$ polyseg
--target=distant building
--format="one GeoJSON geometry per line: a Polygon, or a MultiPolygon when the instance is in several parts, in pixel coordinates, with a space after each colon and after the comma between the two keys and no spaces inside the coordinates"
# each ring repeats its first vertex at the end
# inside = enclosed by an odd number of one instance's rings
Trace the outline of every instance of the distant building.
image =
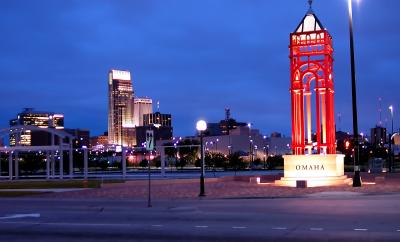
{"type": "Polygon", "coordinates": [[[112,70],[109,72],[108,83],[108,140],[109,144],[123,145],[127,146],[129,142],[129,137],[125,135],[130,134],[129,130],[124,130],[124,128],[131,128],[135,126],[134,123],[132,111],[133,110],[132,103],[133,97],[134,95],[130,71],[112,70]]]}
{"type": "Polygon", "coordinates": [[[226,135],[230,134],[231,130],[237,129],[239,127],[246,127],[248,123],[242,122],[238,122],[234,119],[230,117],[230,109],[226,107],[225,112],[225,119],[217,123],[207,123],[207,130],[204,132],[206,136],[215,136],[226,135]]]}
{"type": "Polygon", "coordinates": [[[153,125],[155,126],[159,126],[172,127],[172,121],[171,114],[163,114],[159,112],[155,112],[155,113],[144,114],[143,117],[143,126],[153,125]]]}
{"type": "Polygon", "coordinates": [[[143,146],[144,142],[146,142],[146,130],[153,130],[155,143],[157,142],[155,141],[166,140],[171,140],[173,136],[173,131],[172,127],[168,127],[164,126],[157,127],[153,125],[149,125],[151,126],[142,126],[136,127],[136,134],[137,146],[143,146]]]}
{"type": "Polygon", "coordinates": [[[291,154],[292,152],[291,144],[292,140],[291,137],[286,137],[279,135],[281,136],[272,136],[268,138],[268,149],[269,155],[284,155],[291,154]]]}
{"type": "Polygon", "coordinates": [[[96,136],[90,137],[90,142],[89,147],[93,150],[103,150],[108,147],[108,132],[104,132],[103,135],[96,136]]]}
{"type": "Polygon", "coordinates": [[[152,104],[152,99],[148,98],[135,98],[134,101],[134,108],[133,106],[134,113],[133,118],[135,126],[142,126],[144,125],[144,121],[143,118],[145,114],[149,114],[153,113],[152,104]]]}
{"type": "Polygon", "coordinates": [[[73,141],[73,148],[77,148],[88,147],[90,146],[90,131],[85,129],[67,129],[66,127],[65,131],[70,134],[74,136],[75,138],[73,141]]]}
{"type": "Polygon", "coordinates": [[[387,132],[386,128],[378,126],[371,128],[371,136],[370,143],[375,147],[382,147],[386,144],[387,140],[387,132]]]}
{"type": "Polygon", "coordinates": [[[205,151],[213,153],[222,153],[226,155],[232,154],[237,152],[246,157],[249,161],[252,160],[263,157],[263,147],[266,147],[267,143],[267,140],[263,138],[258,129],[251,129],[247,126],[240,126],[235,129],[231,130],[229,135],[210,136],[204,137],[205,147],[205,151]]]}
{"type": "Polygon", "coordinates": [[[104,132],[104,134],[102,135],[90,137],[90,148],[93,148],[97,146],[101,146],[106,147],[108,144],[108,132],[104,132]]]}
{"type": "Polygon", "coordinates": [[[171,114],[163,114],[159,112],[148,114],[143,115],[143,121],[144,125],[136,127],[136,133],[137,145],[140,146],[146,141],[146,130],[153,130],[154,136],[155,141],[162,140],[169,140],[173,138],[172,118],[171,114]]]}
{"type": "MultiPolygon", "coordinates": [[[[10,120],[10,127],[21,125],[26,126],[36,126],[40,128],[45,128],[64,129],[64,115],[51,112],[37,111],[32,108],[25,108],[22,112],[17,115],[17,118],[10,120]]],[[[26,146],[32,146],[49,145],[51,142],[51,136],[48,132],[42,131],[33,131],[27,130],[22,132],[18,137],[11,133],[9,140],[10,146],[16,145],[16,140],[19,140],[19,145],[26,146]]]]}
{"type": "Polygon", "coordinates": [[[282,134],[278,132],[272,132],[270,136],[272,138],[281,138],[282,136],[282,134]]]}

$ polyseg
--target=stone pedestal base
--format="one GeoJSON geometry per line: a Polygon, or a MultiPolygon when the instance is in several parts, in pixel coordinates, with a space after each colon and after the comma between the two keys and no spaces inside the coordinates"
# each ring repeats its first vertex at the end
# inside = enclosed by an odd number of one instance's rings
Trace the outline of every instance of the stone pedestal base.
{"type": "Polygon", "coordinates": [[[296,181],[307,181],[307,187],[330,186],[351,184],[351,179],[344,175],[344,155],[338,154],[331,154],[329,155],[290,155],[284,156],[284,177],[280,180],[274,181],[276,185],[296,187],[296,181]]]}

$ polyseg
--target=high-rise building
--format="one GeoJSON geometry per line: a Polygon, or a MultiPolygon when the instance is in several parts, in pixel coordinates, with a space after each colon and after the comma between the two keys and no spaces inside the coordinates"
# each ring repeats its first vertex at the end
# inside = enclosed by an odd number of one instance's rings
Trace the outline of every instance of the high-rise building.
{"type": "Polygon", "coordinates": [[[108,136],[109,144],[123,145],[126,146],[130,143],[128,136],[130,132],[126,132],[125,128],[130,129],[134,127],[135,125],[133,118],[133,112],[132,102],[134,95],[130,71],[112,70],[109,72],[108,89],[108,101],[109,105],[108,116],[108,136]]]}
{"type": "Polygon", "coordinates": [[[134,108],[133,106],[134,112],[134,122],[135,126],[142,126],[144,125],[143,118],[145,114],[150,114],[153,112],[152,105],[152,99],[145,97],[147,98],[135,98],[134,101],[134,108]]]}
{"type": "MultiPolygon", "coordinates": [[[[52,112],[37,111],[32,108],[25,108],[22,112],[18,114],[17,118],[10,120],[10,127],[21,125],[26,126],[36,126],[40,128],[47,128],[64,129],[64,114],[56,114],[52,112]]],[[[50,134],[46,132],[38,131],[33,131],[27,130],[20,133],[18,139],[20,145],[28,146],[45,145],[49,144],[50,140],[50,134]]],[[[9,142],[12,147],[16,144],[16,135],[12,134],[11,133],[9,142]]]]}

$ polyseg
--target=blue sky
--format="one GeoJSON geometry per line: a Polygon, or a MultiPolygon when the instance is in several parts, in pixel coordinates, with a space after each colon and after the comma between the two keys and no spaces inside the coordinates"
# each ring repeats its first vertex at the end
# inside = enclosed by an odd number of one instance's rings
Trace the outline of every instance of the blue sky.
{"type": "MultiPolygon", "coordinates": [[[[290,136],[289,60],[288,55],[289,33],[293,31],[308,9],[307,0],[128,0],[3,0],[0,18],[0,84],[0,127],[7,127],[9,120],[25,107],[64,113],[66,127],[89,128],[94,135],[107,130],[107,71],[113,68],[131,70],[136,95],[152,97],[155,102],[160,100],[161,112],[172,113],[175,135],[190,135],[194,133],[196,119],[204,118],[208,121],[218,121],[224,117],[224,107],[230,107],[233,117],[240,121],[251,122],[264,133],[279,131],[290,136]]],[[[400,127],[400,84],[399,79],[400,51],[399,16],[400,0],[361,0],[360,4],[354,7],[359,116],[360,131],[366,132],[378,122],[378,98],[382,96],[383,120],[388,118],[387,106],[393,104],[395,108],[395,127],[400,127]]],[[[351,100],[347,11],[347,0],[314,0],[314,9],[318,17],[334,38],[335,64],[336,113],[342,113],[341,122],[336,124],[342,129],[351,130],[351,100]]]]}

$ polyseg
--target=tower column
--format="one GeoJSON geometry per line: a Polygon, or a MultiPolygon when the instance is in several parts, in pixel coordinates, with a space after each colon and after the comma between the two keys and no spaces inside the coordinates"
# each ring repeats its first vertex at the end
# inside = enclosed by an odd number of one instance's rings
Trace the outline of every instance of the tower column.
{"type": "Polygon", "coordinates": [[[312,131],[311,106],[311,93],[309,90],[306,94],[305,92],[306,99],[306,103],[307,121],[307,136],[308,154],[312,154],[312,131]]]}
{"type": "Polygon", "coordinates": [[[326,93],[324,89],[323,88],[321,94],[320,92],[321,98],[321,110],[322,128],[322,144],[321,142],[322,148],[322,153],[326,154],[327,150],[326,151],[327,139],[327,128],[326,121],[327,123],[326,114],[326,93]]]}

